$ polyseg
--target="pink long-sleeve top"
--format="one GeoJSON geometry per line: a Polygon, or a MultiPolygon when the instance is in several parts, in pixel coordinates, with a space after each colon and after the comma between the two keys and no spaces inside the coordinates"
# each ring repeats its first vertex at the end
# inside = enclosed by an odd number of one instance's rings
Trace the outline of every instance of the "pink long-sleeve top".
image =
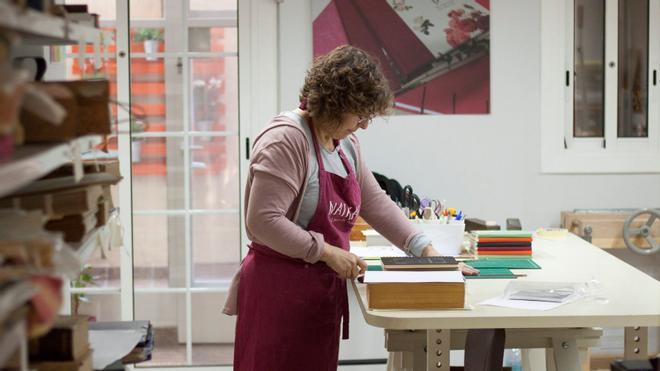
{"type": "MultiPolygon", "coordinates": [[[[244,205],[246,231],[249,239],[262,245],[268,246],[279,253],[311,263],[318,263],[325,245],[323,235],[317,232],[305,230],[296,223],[302,200],[306,190],[311,149],[305,130],[296,122],[285,115],[278,115],[257,137],[253,146],[246,187],[244,205]]],[[[357,153],[357,167],[356,172],[362,199],[360,214],[371,226],[398,247],[408,251],[411,240],[419,233],[405,217],[399,208],[380,187],[364,161],[357,137],[353,134],[349,138],[357,153]]],[[[240,269],[233,278],[223,312],[229,315],[237,314],[237,294],[240,275],[240,269]]]]}

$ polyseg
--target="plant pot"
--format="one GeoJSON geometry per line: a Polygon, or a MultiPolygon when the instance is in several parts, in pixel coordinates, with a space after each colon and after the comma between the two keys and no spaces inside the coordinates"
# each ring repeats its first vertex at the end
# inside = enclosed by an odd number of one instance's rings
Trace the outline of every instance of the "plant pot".
{"type": "Polygon", "coordinates": [[[144,42],[143,40],[144,46],[144,50],[147,55],[146,60],[149,61],[156,61],[158,58],[154,56],[149,56],[150,54],[154,54],[158,52],[159,42],[161,41],[157,40],[145,40],[144,42]]]}

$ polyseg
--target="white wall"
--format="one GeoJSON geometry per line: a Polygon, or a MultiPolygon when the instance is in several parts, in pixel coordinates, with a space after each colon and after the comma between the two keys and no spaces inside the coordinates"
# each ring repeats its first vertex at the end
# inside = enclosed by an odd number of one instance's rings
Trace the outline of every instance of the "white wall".
{"type": "MultiPolygon", "coordinates": [[[[541,174],[540,101],[540,1],[493,0],[491,26],[491,76],[492,114],[479,116],[458,115],[442,116],[399,116],[376,122],[367,130],[359,134],[367,162],[373,170],[413,185],[417,193],[445,199],[471,216],[492,220],[504,225],[506,217],[520,217],[524,227],[533,229],[542,226],[558,226],[560,211],[578,208],[660,207],[660,175],[559,175],[541,174]]],[[[310,0],[284,0],[280,7],[280,101],[282,110],[294,108],[297,102],[297,95],[312,54],[310,0]]]]}

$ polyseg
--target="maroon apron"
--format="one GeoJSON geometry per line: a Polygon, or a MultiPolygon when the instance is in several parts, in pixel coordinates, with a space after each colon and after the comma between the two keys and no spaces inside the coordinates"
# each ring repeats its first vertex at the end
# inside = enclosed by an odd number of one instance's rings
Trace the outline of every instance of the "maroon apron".
{"type": "MultiPolygon", "coordinates": [[[[238,294],[238,314],[234,355],[234,369],[242,371],[255,370],[317,371],[337,369],[340,324],[343,318],[343,338],[348,339],[348,302],[346,280],[339,278],[335,272],[323,262],[313,264],[281,254],[268,247],[253,242],[248,253],[241,266],[238,294]]],[[[325,171],[313,125],[309,122],[318,165],[319,189],[318,206],[306,230],[322,233],[326,242],[348,251],[350,231],[358,215],[361,202],[360,188],[354,170],[339,146],[338,153],[348,174],[346,178],[325,171]]]]}

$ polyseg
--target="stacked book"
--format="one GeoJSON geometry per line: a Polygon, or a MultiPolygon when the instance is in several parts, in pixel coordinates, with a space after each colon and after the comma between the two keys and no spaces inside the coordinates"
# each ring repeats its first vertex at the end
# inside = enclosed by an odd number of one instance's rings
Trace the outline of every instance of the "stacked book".
{"type": "Polygon", "coordinates": [[[30,368],[40,371],[92,371],[92,352],[89,341],[88,330],[88,318],[84,316],[61,316],[57,318],[53,327],[47,334],[39,338],[31,340],[29,347],[30,368]]]}
{"type": "Polygon", "coordinates": [[[113,207],[110,186],[115,184],[122,178],[110,173],[101,172],[86,174],[79,182],[72,176],[67,176],[43,179],[33,183],[17,192],[0,200],[0,208],[16,208],[26,210],[40,210],[45,214],[47,221],[44,227],[47,231],[62,232],[65,242],[79,243],[95,228],[104,225],[108,219],[113,207]]]}
{"type": "Polygon", "coordinates": [[[381,259],[384,270],[399,270],[438,271],[459,270],[459,265],[455,258],[450,256],[415,257],[411,256],[402,256],[398,257],[382,257],[381,259]]]}
{"type": "Polygon", "coordinates": [[[381,260],[384,271],[367,271],[363,280],[367,285],[367,296],[369,308],[374,309],[436,309],[459,308],[464,307],[465,283],[462,274],[458,269],[458,262],[452,257],[441,256],[427,257],[395,256],[397,257],[382,257],[381,260]]]}
{"type": "Polygon", "coordinates": [[[471,235],[477,254],[484,257],[503,257],[507,258],[520,257],[531,258],[532,252],[533,233],[531,231],[509,230],[484,230],[482,231],[473,231],[471,235]]]}
{"type": "Polygon", "coordinates": [[[447,271],[367,271],[363,280],[367,287],[367,301],[370,309],[419,309],[423,310],[463,308],[465,303],[465,281],[461,272],[457,270],[447,271]]]}

